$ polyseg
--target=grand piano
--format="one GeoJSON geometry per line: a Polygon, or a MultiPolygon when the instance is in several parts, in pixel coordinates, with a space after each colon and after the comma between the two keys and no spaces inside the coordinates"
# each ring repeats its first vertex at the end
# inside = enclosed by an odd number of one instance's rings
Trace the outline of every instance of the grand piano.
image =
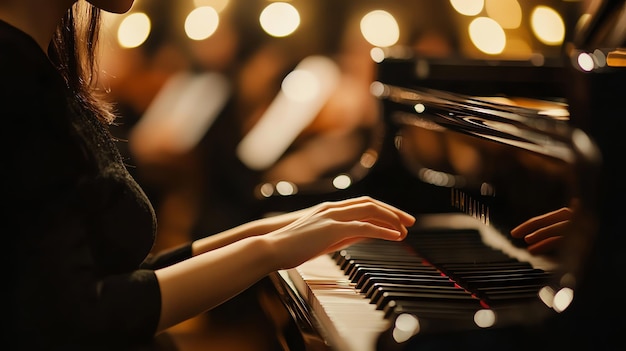
{"type": "Polygon", "coordinates": [[[320,256],[293,269],[277,272],[258,284],[258,301],[267,315],[284,350],[324,350],[341,351],[474,349],[493,350],[563,349],[573,347],[612,349],[620,345],[625,305],[617,287],[625,265],[619,257],[624,242],[619,202],[625,194],[621,171],[623,144],[626,67],[626,6],[623,1],[597,1],[581,7],[585,20],[570,37],[561,60],[537,65],[521,61],[448,60],[423,58],[408,50],[389,50],[377,64],[377,76],[371,90],[381,103],[383,139],[364,150],[364,159],[376,162],[359,163],[345,174],[355,179],[351,187],[326,193],[333,179],[323,180],[295,195],[267,195],[264,206],[278,211],[303,206],[321,200],[368,194],[418,214],[418,221],[403,243],[364,241],[329,255],[320,256]],[[511,238],[510,230],[527,219],[564,207],[575,208],[562,245],[543,255],[530,255],[523,240],[511,238]],[[592,57],[591,67],[584,67],[584,58],[592,57]]]}

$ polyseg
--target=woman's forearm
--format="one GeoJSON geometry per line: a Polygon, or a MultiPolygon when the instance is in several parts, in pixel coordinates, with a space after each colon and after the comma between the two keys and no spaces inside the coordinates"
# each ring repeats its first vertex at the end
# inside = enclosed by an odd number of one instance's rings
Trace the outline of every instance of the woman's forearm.
{"type": "Polygon", "coordinates": [[[274,270],[272,249],[263,236],[256,236],[239,240],[231,245],[223,246],[174,265],[156,271],[161,291],[162,305],[158,333],[198,314],[215,307],[249,287],[274,270]]]}
{"type": "Polygon", "coordinates": [[[245,238],[253,236],[263,235],[282,227],[299,217],[304,210],[300,210],[279,215],[260,219],[240,225],[217,234],[196,240],[192,244],[192,253],[194,256],[225,246],[245,238]]]}

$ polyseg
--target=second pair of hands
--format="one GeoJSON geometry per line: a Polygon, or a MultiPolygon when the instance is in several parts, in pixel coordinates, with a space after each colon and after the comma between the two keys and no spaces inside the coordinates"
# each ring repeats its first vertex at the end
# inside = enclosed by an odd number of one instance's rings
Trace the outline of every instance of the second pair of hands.
{"type": "Polygon", "coordinates": [[[511,230],[511,236],[514,238],[522,239],[528,244],[527,249],[532,255],[548,254],[553,252],[562,244],[565,239],[567,232],[571,230],[570,226],[573,213],[572,207],[565,207],[534,217],[530,218],[511,230]]]}

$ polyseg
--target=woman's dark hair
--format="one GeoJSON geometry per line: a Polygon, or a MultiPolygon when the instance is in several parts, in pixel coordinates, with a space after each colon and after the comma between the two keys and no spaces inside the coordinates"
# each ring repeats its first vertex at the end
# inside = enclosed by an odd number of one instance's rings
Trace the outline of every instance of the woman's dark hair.
{"type": "Polygon", "coordinates": [[[100,93],[104,93],[95,86],[98,76],[96,59],[100,21],[100,10],[85,1],[78,1],[68,11],[56,31],[49,49],[49,57],[64,78],[70,90],[79,100],[83,108],[92,113],[102,122],[108,124],[112,123],[115,117],[112,111],[110,103],[100,97],[100,93]]]}

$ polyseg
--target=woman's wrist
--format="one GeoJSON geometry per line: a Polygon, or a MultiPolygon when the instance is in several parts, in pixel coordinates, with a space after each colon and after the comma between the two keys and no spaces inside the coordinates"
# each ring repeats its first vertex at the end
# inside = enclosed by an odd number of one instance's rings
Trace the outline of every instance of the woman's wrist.
{"type": "Polygon", "coordinates": [[[236,242],[242,239],[253,236],[261,235],[267,233],[265,226],[261,224],[263,220],[255,220],[257,221],[248,222],[222,232],[196,240],[191,244],[192,250],[192,255],[195,256],[236,242]]]}

